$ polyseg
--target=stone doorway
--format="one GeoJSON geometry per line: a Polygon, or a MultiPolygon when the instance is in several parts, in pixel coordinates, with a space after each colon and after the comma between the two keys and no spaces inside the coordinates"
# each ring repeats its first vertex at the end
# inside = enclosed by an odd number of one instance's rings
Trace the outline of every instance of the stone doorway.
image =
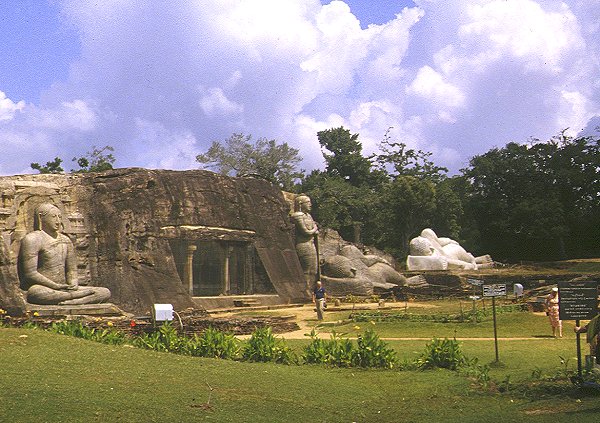
{"type": "Polygon", "coordinates": [[[206,241],[170,240],[171,247],[178,272],[183,284],[187,287],[189,294],[195,297],[264,294],[275,292],[251,242],[235,241],[206,241]]]}

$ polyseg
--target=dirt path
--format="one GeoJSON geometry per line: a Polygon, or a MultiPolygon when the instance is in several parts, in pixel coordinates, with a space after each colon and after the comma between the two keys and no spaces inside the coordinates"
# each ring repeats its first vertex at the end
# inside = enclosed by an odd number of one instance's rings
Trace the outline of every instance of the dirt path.
{"type": "MultiPolygon", "coordinates": [[[[300,328],[298,330],[276,335],[284,339],[307,339],[313,328],[320,339],[330,339],[331,332],[321,332],[317,326],[316,315],[313,304],[307,304],[302,307],[284,308],[270,311],[270,314],[284,316],[294,316],[294,319],[300,328]]],[[[399,302],[386,304],[386,309],[393,308],[401,309],[408,308],[437,308],[437,305],[410,302],[408,303],[399,302]]],[[[388,341],[430,341],[432,337],[381,337],[380,339],[388,341]]],[[[545,339],[537,337],[501,337],[497,341],[527,341],[545,339]]],[[[363,303],[355,306],[354,310],[372,310],[380,308],[377,303],[363,303]]],[[[494,337],[458,337],[457,340],[462,341],[494,341],[494,337]]],[[[352,306],[330,307],[327,312],[338,311],[352,311],[352,306]]],[[[251,335],[239,335],[239,339],[247,339],[251,335]]],[[[237,313],[223,313],[218,316],[233,315],[237,313]]],[[[356,337],[349,336],[348,339],[356,339],[356,337]]],[[[325,324],[334,322],[325,320],[325,324]]]]}

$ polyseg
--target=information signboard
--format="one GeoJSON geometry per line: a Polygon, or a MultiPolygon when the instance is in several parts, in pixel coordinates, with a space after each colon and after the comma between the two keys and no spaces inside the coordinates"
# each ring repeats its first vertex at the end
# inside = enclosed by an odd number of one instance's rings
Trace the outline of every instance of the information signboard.
{"type": "Polygon", "coordinates": [[[559,316],[561,320],[589,320],[598,314],[598,282],[594,281],[579,281],[575,282],[558,282],[559,294],[559,316]]]}
{"type": "Polygon", "coordinates": [[[483,285],[483,297],[487,297],[506,296],[506,284],[491,284],[487,285],[483,285]]]}

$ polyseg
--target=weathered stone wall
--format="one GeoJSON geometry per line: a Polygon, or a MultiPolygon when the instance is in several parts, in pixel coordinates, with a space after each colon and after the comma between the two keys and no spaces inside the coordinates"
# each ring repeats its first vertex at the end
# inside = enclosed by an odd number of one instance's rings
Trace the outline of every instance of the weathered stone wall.
{"type": "Polygon", "coordinates": [[[33,229],[33,211],[39,203],[50,202],[62,209],[64,233],[72,239],[78,253],[80,278],[83,283],[110,288],[112,294],[111,301],[127,311],[137,312],[148,311],[152,303],[172,303],[177,310],[194,305],[178,274],[169,244],[168,227],[199,226],[223,228],[254,232],[254,244],[273,285],[280,296],[290,300],[306,300],[308,296],[291,236],[293,230],[288,218],[288,207],[280,191],[265,181],[247,178],[231,178],[205,171],[176,171],[133,169],[119,169],[100,174],[32,175],[0,177],[0,308],[22,309],[24,304],[16,276],[16,262],[20,241],[25,234],[33,229]]]}

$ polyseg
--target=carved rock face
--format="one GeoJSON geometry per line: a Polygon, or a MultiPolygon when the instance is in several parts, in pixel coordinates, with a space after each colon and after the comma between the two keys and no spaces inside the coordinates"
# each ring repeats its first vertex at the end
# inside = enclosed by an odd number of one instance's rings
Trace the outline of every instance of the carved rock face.
{"type": "Polygon", "coordinates": [[[190,226],[233,229],[232,233],[254,233],[253,238],[238,240],[252,245],[265,274],[275,291],[286,299],[309,299],[292,239],[293,229],[288,216],[288,206],[279,190],[267,182],[249,178],[231,178],[205,171],[165,171],[138,169],[119,169],[97,174],[57,175],[32,175],[0,177],[0,295],[0,308],[23,306],[16,273],[16,259],[21,238],[33,230],[32,214],[37,205],[46,202],[54,204],[61,210],[63,227],[62,232],[72,240],[78,258],[77,267],[80,279],[85,284],[109,288],[112,294],[111,301],[126,311],[147,312],[154,303],[171,303],[178,310],[195,305],[178,272],[171,246],[174,235],[180,241],[205,241],[205,236],[218,243],[239,242],[225,231],[206,232],[162,229],[167,228],[185,228],[190,226]]]}

